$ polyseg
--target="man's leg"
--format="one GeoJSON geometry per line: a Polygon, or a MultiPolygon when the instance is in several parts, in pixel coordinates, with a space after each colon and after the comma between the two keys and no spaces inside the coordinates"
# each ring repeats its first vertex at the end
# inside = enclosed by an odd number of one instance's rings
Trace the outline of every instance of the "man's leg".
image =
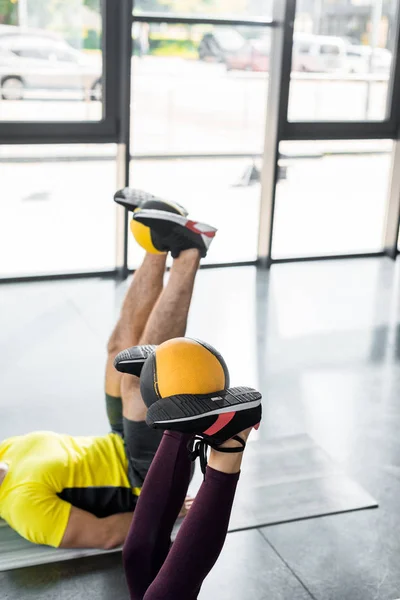
{"type": "Polygon", "coordinates": [[[179,257],[175,259],[172,266],[168,283],[153,310],[140,339],[140,344],[160,344],[167,340],[177,337],[181,337],[185,336],[189,309],[192,297],[195,279],[200,262],[200,252],[196,249],[190,249],[182,252],[179,257]]]}
{"type": "MultiPolygon", "coordinates": [[[[199,250],[191,249],[182,252],[178,258],[174,260],[168,283],[161,294],[148,320],[143,333],[138,344],[160,344],[166,340],[185,335],[188,315],[196,276],[200,261],[199,250]]],[[[147,409],[141,397],[139,378],[129,375],[122,375],[121,387],[124,422],[124,432],[126,447],[132,472],[131,477],[136,485],[140,487],[144,480],[161,439],[162,433],[156,430],[150,430],[145,423],[147,409]]]]}
{"type": "MultiPolygon", "coordinates": [[[[185,335],[188,315],[195,278],[201,258],[206,256],[217,231],[214,227],[189,219],[185,210],[179,205],[153,197],[149,198],[141,192],[131,190],[128,201],[115,198],[118,202],[135,209],[131,225],[132,232],[136,240],[147,251],[171,252],[174,260],[168,284],[150,315],[144,329],[140,334],[138,344],[143,345],[157,345],[169,339],[185,335]]],[[[121,377],[121,388],[124,416],[130,421],[143,421],[147,411],[142,401],[142,409],[137,409],[140,405],[139,381],[131,377],[121,377]]],[[[126,197],[126,189],[122,195],[126,197]]]]}
{"type": "MultiPolygon", "coordinates": [[[[113,365],[116,354],[131,346],[137,345],[146,325],[149,316],[162,290],[166,259],[166,255],[158,255],[146,254],[142,265],[136,272],[126,295],[119,319],[108,343],[108,352],[106,368],[105,385],[107,412],[112,430],[123,435],[121,388],[122,374],[115,370],[113,365]]],[[[139,401],[139,411],[143,404],[139,401]]]]}
{"type": "MultiPolygon", "coordinates": [[[[137,344],[158,344],[176,337],[181,337],[185,336],[189,309],[193,292],[194,284],[200,261],[200,255],[197,249],[185,250],[173,263],[168,283],[162,292],[148,319],[144,329],[137,344]]],[[[144,420],[147,410],[140,396],[139,379],[129,375],[122,376],[121,387],[123,406],[123,413],[126,418],[133,421],[144,420]],[[138,400],[142,401],[142,408],[138,409],[138,400]]]]}
{"type": "Polygon", "coordinates": [[[163,280],[165,269],[166,255],[158,255],[146,254],[143,263],[136,272],[126,295],[119,319],[108,343],[108,356],[106,368],[106,378],[105,387],[106,393],[116,397],[121,397],[121,374],[116,371],[113,365],[115,356],[121,351],[131,346],[138,345],[149,317],[163,289],[163,280]]]}

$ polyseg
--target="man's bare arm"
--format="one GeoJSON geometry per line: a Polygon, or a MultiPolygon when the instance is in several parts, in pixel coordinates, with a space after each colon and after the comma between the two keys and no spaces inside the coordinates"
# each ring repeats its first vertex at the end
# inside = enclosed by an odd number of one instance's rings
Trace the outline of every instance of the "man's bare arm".
{"type": "Polygon", "coordinates": [[[93,548],[109,550],[123,544],[129,531],[133,515],[133,513],[122,513],[103,518],[98,518],[90,513],[74,507],[72,507],[68,523],[60,548],[93,548]]]}

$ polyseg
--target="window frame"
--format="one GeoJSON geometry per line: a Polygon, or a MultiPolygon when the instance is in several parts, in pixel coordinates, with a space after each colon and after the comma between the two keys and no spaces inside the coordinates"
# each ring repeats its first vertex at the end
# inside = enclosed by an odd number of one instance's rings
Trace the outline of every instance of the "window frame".
{"type": "Polygon", "coordinates": [[[121,0],[117,3],[113,0],[101,0],[101,8],[103,23],[102,48],[103,54],[103,115],[101,121],[48,121],[44,122],[34,121],[0,121],[0,139],[2,144],[31,144],[118,143],[121,139],[120,116],[120,104],[123,74],[120,64],[119,56],[123,50],[120,36],[115,34],[119,31],[122,13],[132,7],[132,0],[121,0]]]}
{"type": "MultiPolygon", "coordinates": [[[[281,141],[334,140],[359,140],[390,139],[395,141],[392,157],[392,173],[389,191],[383,251],[371,254],[375,256],[389,256],[394,258],[398,255],[397,242],[400,225],[400,177],[395,176],[400,170],[400,14],[400,0],[397,3],[394,24],[396,31],[390,80],[387,98],[387,117],[381,121],[306,121],[296,122],[288,120],[288,111],[294,36],[294,26],[296,15],[297,0],[281,0],[274,5],[274,18],[284,26],[273,30],[271,65],[265,145],[263,161],[258,254],[258,264],[268,268],[274,263],[309,260],[331,259],[335,256],[322,256],[280,259],[272,259],[272,246],[276,192],[279,174],[279,145],[281,141]]],[[[342,255],[336,258],[349,258],[371,256],[370,254],[342,255]]]]}
{"type": "Polygon", "coordinates": [[[278,63],[284,61],[284,66],[281,77],[281,84],[283,108],[280,115],[280,140],[286,141],[327,140],[360,139],[397,139],[400,122],[400,41],[399,37],[400,17],[400,1],[398,1],[394,18],[394,25],[396,29],[395,40],[392,57],[391,74],[388,86],[386,118],[379,121],[288,121],[288,106],[290,89],[292,57],[294,35],[294,21],[296,14],[296,0],[286,0],[285,4],[293,20],[285,25],[284,47],[282,56],[277,58],[278,63]]]}

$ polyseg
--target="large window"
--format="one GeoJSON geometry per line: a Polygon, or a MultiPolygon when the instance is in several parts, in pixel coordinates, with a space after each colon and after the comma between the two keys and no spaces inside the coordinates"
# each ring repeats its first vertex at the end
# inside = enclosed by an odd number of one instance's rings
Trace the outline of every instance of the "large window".
{"type": "Polygon", "coordinates": [[[112,200],[117,185],[142,189],[187,206],[191,218],[218,227],[218,234],[204,263],[224,264],[257,261],[266,266],[275,260],[386,251],[394,256],[397,229],[386,224],[398,221],[396,180],[390,170],[393,142],[398,134],[400,75],[398,60],[399,0],[229,0],[134,0],[0,0],[0,157],[1,185],[0,278],[97,271],[136,268],[142,255],[125,229],[122,209],[117,210],[112,200]]]}
{"type": "Polygon", "coordinates": [[[103,66],[101,45],[102,31],[101,0],[61,0],[56,3],[51,0],[18,0],[3,0],[0,4],[0,121],[99,121],[102,117],[102,86],[103,66]]]}
{"type": "MultiPolygon", "coordinates": [[[[265,26],[212,25],[205,23],[190,24],[147,22],[133,22],[134,52],[132,63],[132,146],[133,158],[130,175],[131,185],[168,199],[176,200],[188,208],[191,218],[217,227],[219,231],[204,264],[256,261],[257,255],[261,157],[264,142],[271,40],[269,28],[265,26]]],[[[129,237],[129,268],[138,266],[143,253],[129,237]]],[[[226,17],[223,6],[199,4],[214,17],[226,17]]],[[[178,3],[171,2],[170,16],[177,12],[178,3]]],[[[245,3],[241,3],[240,17],[247,17],[245,3]]],[[[232,3],[232,11],[239,8],[232,3]]],[[[256,6],[249,2],[248,9],[256,6]]]]}
{"type": "Polygon", "coordinates": [[[115,269],[115,210],[112,198],[115,190],[116,174],[115,158],[116,154],[116,145],[66,146],[0,146],[1,195],[0,210],[0,277],[115,269]]]}
{"type": "Polygon", "coordinates": [[[267,71],[269,67],[269,34],[261,28],[243,28],[239,27],[199,25],[195,26],[139,23],[134,23],[134,54],[132,66],[133,81],[132,88],[132,143],[134,153],[144,154],[219,153],[262,153],[267,97],[267,71]]]}
{"type": "Polygon", "coordinates": [[[390,172],[392,141],[375,141],[307,142],[281,142],[280,147],[280,163],[285,172],[285,178],[280,181],[277,189],[272,251],[273,259],[382,251],[388,187],[390,172]]]}
{"type": "Polygon", "coordinates": [[[289,121],[374,121],[385,120],[388,114],[388,91],[394,63],[393,59],[396,36],[395,12],[397,7],[397,0],[379,0],[343,2],[324,0],[311,1],[299,0],[297,4],[293,48],[289,108],[289,121]]]}

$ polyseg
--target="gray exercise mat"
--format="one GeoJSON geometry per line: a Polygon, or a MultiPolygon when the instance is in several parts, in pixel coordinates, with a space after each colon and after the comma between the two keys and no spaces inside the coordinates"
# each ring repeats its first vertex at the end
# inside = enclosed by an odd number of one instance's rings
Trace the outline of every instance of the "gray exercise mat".
{"type": "MultiPolygon", "coordinates": [[[[235,531],[320,516],[369,508],[378,507],[376,501],[355,482],[345,475],[337,464],[307,435],[299,435],[249,443],[245,454],[242,471],[231,519],[229,531],[235,531]]],[[[61,550],[30,544],[9,528],[4,522],[0,520],[0,571],[57,562],[107,553],[99,550],[61,550]]],[[[194,492],[201,483],[201,474],[197,471],[192,486],[194,492]]],[[[111,552],[121,551],[117,549],[111,552]]]]}
{"type": "MultiPolygon", "coordinates": [[[[59,562],[89,556],[109,553],[108,551],[94,550],[72,550],[56,549],[49,547],[36,545],[32,544],[21,537],[9,527],[4,521],[0,520],[0,572],[26,567],[59,562]]],[[[110,551],[113,552],[120,552],[121,548],[110,551]]]]}

